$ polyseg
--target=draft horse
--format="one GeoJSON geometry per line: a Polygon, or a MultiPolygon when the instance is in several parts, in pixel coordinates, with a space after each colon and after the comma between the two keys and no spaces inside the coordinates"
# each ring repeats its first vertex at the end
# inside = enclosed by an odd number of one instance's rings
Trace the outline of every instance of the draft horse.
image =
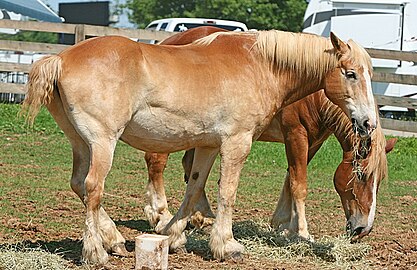
{"type": "Polygon", "coordinates": [[[149,152],[167,153],[195,148],[193,164],[184,202],[177,214],[166,227],[171,250],[180,249],[185,245],[184,229],[194,201],[199,198],[212,163],[219,152],[221,156],[221,176],[219,181],[218,208],[210,239],[210,248],[215,258],[240,257],[244,247],[233,238],[232,227],[232,215],[240,173],[254,140],[258,138],[269,124],[278,110],[320,89],[354,121],[358,133],[364,137],[369,137],[378,124],[370,81],[372,70],[369,56],[365,50],[352,41],[345,43],[332,34],[330,39],[317,36],[271,30],[267,31],[246,33],[216,33],[199,42],[183,46],[172,46],[140,44],[123,37],[113,36],[93,38],[77,44],[54,56],[49,56],[35,62],[29,75],[27,94],[23,104],[29,122],[33,121],[41,105],[45,105],[71,143],[73,151],[73,171],[70,185],[86,206],[86,220],[83,238],[83,260],[90,263],[105,263],[108,259],[108,252],[124,253],[124,239],[100,204],[102,197],[105,179],[111,167],[115,146],[119,139],[138,149],[149,152]]]}
{"type": "MultiPolygon", "coordinates": [[[[288,163],[288,171],[279,200],[271,221],[273,227],[297,234],[302,237],[309,238],[305,213],[305,201],[307,193],[307,165],[327,138],[332,134],[336,136],[344,152],[343,159],[334,175],[334,185],[340,197],[346,216],[348,232],[353,236],[352,240],[357,240],[368,234],[372,230],[376,207],[376,194],[380,181],[387,175],[386,153],[393,149],[396,139],[391,139],[386,143],[381,127],[378,125],[371,138],[360,140],[355,135],[349,120],[344,113],[325,96],[324,92],[320,91],[290,105],[278,112],[267,129],[257,140],[264,141],[285,143],[288,163]]],[[[162,231],[172,217],[169,211],[164,189],[163,172],[167,164],[168,154],[146,152],[145,159],[148,167],[149,177],[148,189],[149,204],[145,208],[145,213],[150,223],[155,227],[156,231],[162,231]]],[[[214,27],[199,27],[173,36],[165,40],[160,44],[169,45],[182,45],[190,43],[209,34],[225,30],[214,27]]],[[[198,226],[204,226],[204,222],[211,223],[206,217],[214,217],[203,190],[200,201],[194,206],[193,212],[203,214],[191,219],[198,226]]],[[[189,180],[194,150],[188,150],[183,159],[183,164],[185,171],[185,180],[189,180]]]]}

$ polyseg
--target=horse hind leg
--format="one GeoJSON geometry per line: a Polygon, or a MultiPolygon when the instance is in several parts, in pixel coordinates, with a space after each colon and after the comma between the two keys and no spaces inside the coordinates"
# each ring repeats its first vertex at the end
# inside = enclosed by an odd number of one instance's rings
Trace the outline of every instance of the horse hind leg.
{"type": "Polygon", "coordinates": [[[226,259],[241,260],[244,250],[244,246],[236,241],[233,236],[232,227],[232,221],[233,209],[236,199],[237,189],[241,171],[244,163],[250,151],[252,140],[252,134],[246,134],[238,136],[229,137],[227,141],[223,142],[221,149],[221,177],[219,182],[218,199],[218,205],[216,217],[212,230],[209,244],[214,257],[221,260],[226,259]]]}
{"type": "MultiPolygon", "coordinates": [[[[85,180],[89,170],[90,157],[90,152],[88,147],[80,137],[76,146],[73,142],[73,174],[71,178],[71,187],[84,204],[86,195],[85,186],[85,180]]],[[[107,214],[103,207],[100,206],[99,213],[99,223],[98,225],[99,233],[103,242],[103,246],[108,253],[123,256],[128,256],[125,246],[125,239],[117,229],[115,224],[107,214]]]]}
{"type": "MultiPolygon", "coordinates": [[[[60,97],[55,91],[54,93],[54,97],[51,102],[47,105],[48,109],[60,128],[62,129],[72,145],[73,157],[73,169],[71,179],[71,187],[85,205],[86,190],[85,189],[85,180],[89,171],[90,165],[90,150],[88,146],[82,138],[77,132],[67,117],[62,105],[60,97]]],[[[103,208],[100,206],[99,217],[99,233],[102,239],[105,249],[109,252],[121,255],[125,254],[125,248],[124,246],[125,240],[116,227],[114,223],[105,212],[103,208]]]]}
{"type": "Polygon", "coordinates": [[[115,225],[107,215],[100,205],[104,187],[104,182],[107,175],[110,170],[112,162],[114,149],[117,141],[115,140],[109,141],[106,139],[92,141],[89,146],[90,152],[90,163],[89,170],[85,179],[85,191],[84,202],[86,206],[86,224],[83,237],[83,259],[88,263],[97,263],[102,264],[108,261],[108,255],[105,249],[111,250],[114,245],[110,243],[118,238],[116,236],[108,233],[115,225]]]}

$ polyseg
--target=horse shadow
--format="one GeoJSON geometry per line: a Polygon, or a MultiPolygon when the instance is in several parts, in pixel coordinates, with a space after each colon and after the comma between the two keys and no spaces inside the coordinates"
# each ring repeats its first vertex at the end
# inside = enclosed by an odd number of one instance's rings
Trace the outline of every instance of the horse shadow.
{"type": "MultiPolygon", "coordinates": [[[[300,255],[314,255],[328,262],[336,260],[332,256],[328,256],[335,245],[331,243],[317,243],[305,240],[295,238],[287,237],[274,230],[268,230],[264,228],[257,223],[251,220],[247,220],[233,223],[233,232],[235,239],[242,242],[255,240],[263,245],[271,247],[278,247],[288,249],[296,253],[298,252],[295,247],[300,242],[307,246],[310,254],[297,254],[300,255]]],[[[50,253],[59,255],[64,259],[76,265],[82,265],[81,257],[82,249],[82,239],[77,239],[66,238],[56,241],[49,241],[39,240],[34,242],[27,240],[17,244],[25,248],[35,248],[50,253]]],[[[187,239],[186,248],[188,253],[192,252],[204,260],[213,260],[209,245],[210,233],[210,227],[199,229],[188,226],[186,232],[187,239]]],[[[150,225],[148,221],[144,220],[116,220],[115,223],[118,226],[123,226],[142,233],[156,233],[150,225]]],[[[127,240],[125,245],[128,252],[134,252],[135,244],[135,240],[127,240]]],[[[1,244],[0,249],[7,248],[8,244],[1,244]]]]}

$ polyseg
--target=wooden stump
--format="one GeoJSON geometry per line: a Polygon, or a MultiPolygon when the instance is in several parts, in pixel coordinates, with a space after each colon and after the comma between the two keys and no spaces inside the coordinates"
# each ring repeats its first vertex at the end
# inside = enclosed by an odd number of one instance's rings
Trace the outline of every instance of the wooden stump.
{"type": "Polygon", "coordinates": [[[169,245],[168,240],[168,236],[159,235],[151,234],[143,234],[135,238],[135,247],[136,263],[135,270],[150,269],[154,270],[159,269],[163,270],[168,269],[168,251],[169,245]]]}

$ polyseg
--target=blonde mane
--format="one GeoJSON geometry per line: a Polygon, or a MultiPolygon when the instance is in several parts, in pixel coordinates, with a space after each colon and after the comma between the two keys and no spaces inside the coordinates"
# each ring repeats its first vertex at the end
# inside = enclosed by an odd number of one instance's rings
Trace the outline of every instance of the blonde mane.
{"type": "Polygon", "coordinates": [[[209,35],[196,40],[193,42],[191,43],[194,44],[199,45],[206,46],[210,45],[217,37],[222,36],[255,36],[256,31],[240,32],[235,32],[232,31],[228,32],[216,32],[209,35]]]}
{"type": "Polygon", "coordinates": [[[315,35],[309,34],[287,32],[273,30],[269,31],[261,31],[257,33],[257,40],[254,46],[262,57],[270,63],[273,70],[278,72],[282,70],[287,71],[292,71],[308,79],[322,80],[328,71],[336,67],[338,63],[337,56],[329,39],[315,35]]]}
{"type": "Polygon", "coordinates": [[[197,40],[192,43],[206,46],[210,44],[217,38],[221,36],[248,36],[254,38],[254,44],[252,49],[258,53],[260,57],[264,59],[269,63],[271,68],[274,72],[285,71],[293,71],[302,76],[309,78],[314,78],[319,80],[323,79],[327,71],[337,66],[337,58],[329,39],[315,35],[309,34],[287,32],[275,30],[267,31],[231,32],[217,32],[197,40]]]}
{"type": "MultiPolygon", "coordinates": [[[[274,72],[290,71],[295,73],[308,79],[312,79],[321,81],[329,70],[335,68],[338,64],[338,57],[329,39],[317,35],[302,33],[297,33],[274,30],[267,31],[231,32],[217,32],[197,40],[192,43],[207,46],[220,36],[240,36],[253,37],[254,39],[252,50],[256,51],[261,57],[267,61],[274,72]]],[[[351,49],[350,60],[356,61],[359,65],[363,65],[367,66],[369,70],[372,70],[371,58],[364,48],[355,43],[352,39],[347,42],[351,49]]]]}
{"type": "Polygon", "coordinates": [[[322,107],[323,122],[332,130],[337,137],[343,137],[350,142],[351,148],[352,163],[354,170],[352,173],[352,180],[355,179],[360,180],[358,175],[362,175],[364,182],[368,180],[372,173],[379,179],[385,179],[388,175],[388,170],[385,150],[386,142],[380,123],[379,118],[377,127],[372,134],[370,140],[371,141],[370,145],[365,141],[363,140],[353,132],[351,121],[343,112],[340,108],[333,104],[327,98],[322,107]],[[364,166],[364,161],[368,163],[364,166]]]}

